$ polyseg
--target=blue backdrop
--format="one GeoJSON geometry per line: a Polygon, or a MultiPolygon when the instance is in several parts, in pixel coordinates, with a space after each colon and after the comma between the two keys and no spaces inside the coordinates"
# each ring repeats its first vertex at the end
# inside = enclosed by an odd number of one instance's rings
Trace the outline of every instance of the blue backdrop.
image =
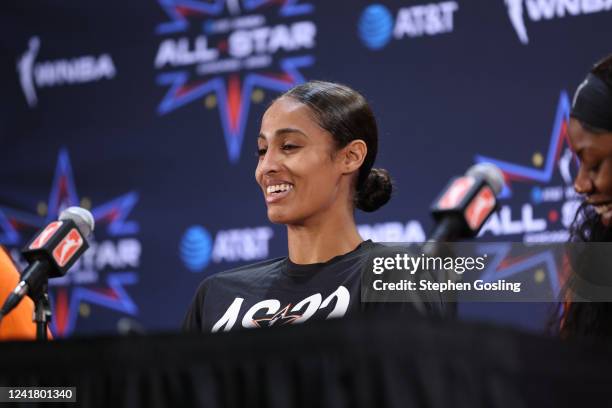
{"type": "MultiPolygon", "coordinates": [[[[285,228],[268,223],[263,199],[254,179],[256,140],[261,115],[271,100],[297,83],[310,79],[336,80],[360,90],[371,103],[378,119],[381,137],[377,167],[387,168],[395,179],[397,190],[391,202],[376,213],[357,215],[362,235],[382,241],[421,241],[432,227],[427,208],[451,175],[460,174],[477,161],[494,161],[503,169],[508,182],[501,200],[501,210],[487,224],[480,239],[514,241],[563,240],[577,201],[571,190],[571,169],[565,134],[571,95],[592,63],[611,51],[607,38],[612,37],[612,2],[603,0],[464,0],[427,3],[411,0],[367,1],[167,0],[112,2],[2,2],[0,17],[1,146],[0,155],[0,240],[19,259],[18,250],[35,232],[68,205],[81,205],[92,210],[97,223],[92,248],[65,278],[52,284],[55,335],[114,331],[119,318],[129,316],[153,331],[177,328],[199,282],[208,275],[246,263],[286,254],[285,228]]],[[[461,316],[505,322],[536,330],[543,327],[547,304],[467,304],[460,307],[461,316]]],[[[554,275],[537,273],[532,277],[545,286],[554,275]]]]}

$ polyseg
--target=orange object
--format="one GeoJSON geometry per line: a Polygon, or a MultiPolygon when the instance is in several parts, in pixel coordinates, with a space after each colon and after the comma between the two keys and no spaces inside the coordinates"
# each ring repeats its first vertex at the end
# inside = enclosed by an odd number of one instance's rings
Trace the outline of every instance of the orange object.
{"type": "MultiPolygon", "coordinates": [[[[18,306],[5,316],[0,323],[0,340],[25,340],[29,339],[34,340],[36,337],[36,325],[32,320],[34,308],[33,302],[29,297],[25,297],[18,306]]],[[[0,246],[0,308],[12,290],[16,287],[19,282],[20,275],[15,265],[6,250],[0,246]]]]}

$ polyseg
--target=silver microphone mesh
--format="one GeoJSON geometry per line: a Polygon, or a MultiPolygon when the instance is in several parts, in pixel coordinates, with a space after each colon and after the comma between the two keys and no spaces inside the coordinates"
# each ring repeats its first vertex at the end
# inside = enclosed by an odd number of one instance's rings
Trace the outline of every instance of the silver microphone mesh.
{"type": "Polygon", "coordinates": [[[467,170],[466,176],[477,177],[481,177],[485,179],[493,190],[496,196],[500,193],[505,183],[503,174],[501,170],[495,165],[491,163],[486,162],[474,165],[467,170]]]}
{"type": "Polygon", "coordinates": [[[84,237],[88,237],[94,229],[95,223],[93,216],[89,211],[83,208],[74,206],[66,209],[60,214],[59,219],[60,221],[65,220],[72,220],[77,226],[79,230],[84,237]]]}

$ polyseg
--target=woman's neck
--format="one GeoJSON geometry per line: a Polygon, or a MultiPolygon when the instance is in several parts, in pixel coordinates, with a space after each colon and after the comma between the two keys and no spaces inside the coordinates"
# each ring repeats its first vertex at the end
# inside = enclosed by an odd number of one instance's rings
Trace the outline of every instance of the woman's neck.
{"type": "Polygon", "coordinates": [[[288,225],[288,245],[289,257],[291,261],[297,264],[306,264],[326,262],[336,256],[344,254],[352,251],[363,241],[357,230],[352,214],[342,213],[332,217],[328,217],[323,221],[308,223],[308,225],[288,225]]]}

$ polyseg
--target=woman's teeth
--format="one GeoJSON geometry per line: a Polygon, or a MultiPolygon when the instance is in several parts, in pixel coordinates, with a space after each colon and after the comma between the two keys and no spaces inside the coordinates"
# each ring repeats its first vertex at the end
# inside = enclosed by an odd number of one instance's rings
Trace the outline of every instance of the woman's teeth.
{"type": "Polygon", "coordinates": [[[281,184],[277,185],[267,186],[267,192],[268,194],[286,191],[292,190],[293,189],[293,185],[287,184],[281,184]]]}
{"type": "Polygon", "coordinates": [[[601,215],[608,212],[608,211],[612,210],[612,203],[607,204],[594,206],[593,207],[597,214],[601,215]]]}

